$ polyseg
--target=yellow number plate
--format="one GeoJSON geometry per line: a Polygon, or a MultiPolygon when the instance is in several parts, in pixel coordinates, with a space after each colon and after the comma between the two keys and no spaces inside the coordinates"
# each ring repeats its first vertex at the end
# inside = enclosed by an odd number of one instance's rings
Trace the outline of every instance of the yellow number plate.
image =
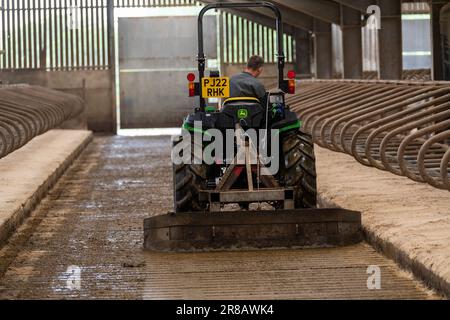
{"type": "Polygon", "coordinates": [[[227,77],[223,77],[219,78],[202,78],[202,98],[228,98],[230,95],[230,79],[227,77]]]}

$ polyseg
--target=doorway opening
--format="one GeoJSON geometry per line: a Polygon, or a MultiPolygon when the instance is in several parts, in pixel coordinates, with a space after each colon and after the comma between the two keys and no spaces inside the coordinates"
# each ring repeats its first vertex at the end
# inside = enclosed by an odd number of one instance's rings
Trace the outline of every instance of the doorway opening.
{"type": "MultiPolygon", "coordinates": [[[[183,118],[193,111],[197,99],[189,98],[186,75],[192,72],[197,73],[197,63],[195,58],[197,54],[197,17],[202,7],[172,7],[168,8],[137,8],[115,9],[115,29],[116,67],[115,74],[117,131],[119,135],[134,136],[142,136],[169,135],[180,134],[183,118]]],[[[211,69],[220,70],[221,63],[220,58],[219,15],[213,12],[206,17],[205,22],[206,52],[208,60],[208,65],[211,69]]]]}

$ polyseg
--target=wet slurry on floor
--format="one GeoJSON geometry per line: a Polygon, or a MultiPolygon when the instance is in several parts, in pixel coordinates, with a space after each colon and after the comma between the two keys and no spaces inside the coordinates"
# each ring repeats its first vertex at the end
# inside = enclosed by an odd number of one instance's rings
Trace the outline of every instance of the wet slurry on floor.
{"type": "Polygon", "coordinates": [[[345,248],[323,249],[175,254],[149,253],[143,251],[143,219],[149,216],[163,214],[172,209],[172,178],[169,137],[120,137],[98,136],[73,165],[32,215],[0,251],[0,299],[113,299],[290,299],[353,298],[358,299],[401,298],[416,299],[437,298],[393,264],[365,244],[345,248]],[[367,268],[373,265],[381,268],[381,290],[369,290],[367,268]]]}

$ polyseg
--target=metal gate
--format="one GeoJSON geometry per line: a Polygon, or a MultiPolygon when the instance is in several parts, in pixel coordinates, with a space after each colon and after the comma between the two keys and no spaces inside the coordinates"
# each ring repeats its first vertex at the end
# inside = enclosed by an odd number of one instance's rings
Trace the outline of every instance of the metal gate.
{"type": "MultiPolygon", "coordinates": [[[[176,17],[165,17],[119,18],[119,52],[121,129],[180,127],[184,117],[193,110],[194,100],[188,97],[186,74],[196,71],[197,39],[197,16],[178,16],[176,17]]],[[[205,48],[208,59],[213,60],[217,59],[217,16],[206,16],[205,21],[205,48]]]]}

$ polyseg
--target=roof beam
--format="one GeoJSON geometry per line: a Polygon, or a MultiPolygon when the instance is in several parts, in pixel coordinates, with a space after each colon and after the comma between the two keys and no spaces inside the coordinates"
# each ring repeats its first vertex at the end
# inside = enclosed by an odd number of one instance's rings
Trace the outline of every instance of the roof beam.
{"type": "MultiPolygon", "coordinates": [[[[300,28],[306,30],[313,30],[313,18],[303,13],[296,13],[286,8],[280,7],[280,10],[282,14],[284,24],[286,24],[296,28],[300,28]]],[[[262,16],[271,19],[272,23],[271,27],[275,27],[275,18],[272,12],[264,8],[254,8],[246,10],[234,10],[230,9],[229,12],[234,11],[233,14],[244,16],[238,13],[243,12],[254,14],[260,17],[262,16]]],[[[215,0],[199,0],[202,2],[209,4],[209,3],[224,2],[232,2],[234,1],[226,0],[219,1],[215,0]]],[[[247,0],[243,2],[254,2],[247,0]]]]}
{"type": "MultiPolygon", "coordinates": [[[[263,15],[249,11],[242,12],[241,10],[227,10],[231,13],[247,20],[255,22],[269,28],[275,29],[275,24],[274,20],[267,17],[263,15]]],[[[284,33],[290,35],[294,35],[295,31],[297,28],[285,23],[283,23],[283,27],[284,33]]]]}
{"type": "MultiPolygon", "coordinates": [[[[240,17],[259,24],[269,28],[275,28],[275,24],[274,20],[269,18],[266,16],[253,12],[249,10],[242,10],[224,9],[220,9],[223,11],[240,17]]],[[[283,25],[284,33],[288,34],[289,35],[294,35],[296,28],[290,25],[284,23],[283,25]]]]}
{"type": "Polygon", "coordinates": [[[333,1],[348,7],[358,10],[363,13],[367,13],[367,8],[371,5],[377,5],[377,0],[333,0],[333,1]]]}
{"type": "Polygon", "coordinates": [[[326,0],[273,0],[272,2],[279,5],[282,5],[292,10],[297,14],[300,12],[316,18],[323,21],[336,24],[340,24],[340,5],[332,1],[326,0]]]}

